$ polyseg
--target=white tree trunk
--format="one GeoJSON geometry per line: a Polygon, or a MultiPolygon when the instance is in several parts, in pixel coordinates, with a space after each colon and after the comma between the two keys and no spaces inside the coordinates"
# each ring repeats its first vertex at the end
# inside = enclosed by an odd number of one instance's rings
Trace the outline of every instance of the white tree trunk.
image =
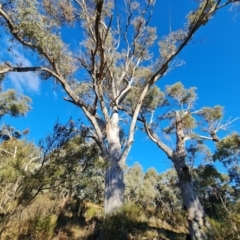
{"type": "Polygon", "coordinates": [[[197,195],[197,193],[195,192],[190,173],[188,168],[185,164],[181,164],[181,162],[175,160],[174,163],[175,169],[176,169],[179,180],[179,185],[184,206],[184,208],[188,214],[187,217],[191,239],[192,240],[209,240],[214,238],[212,237],[211,236],[211,229],[206,217],[205,213],[197,195]]]}
{"type": "Polygon", "coordinates": [[[105,214],[108,214],[121,207],[124,201],[124,191],[123,174],[123,170],[118,166],[117,162],[112,159],[110,159],[110,166],[107,167],[105,179],[105,191],[104,208],[105,214]]]}
{"type": "Polygon", "coordinates": [[[123,174],[123,170],[119,163],[120,158],[121,154],[121,147],[119,134],[118,117],[118,113],[116,109],[115,112],[112,114],[111,121],[107,126],[108,151],[107,167],[106,171],[105,182],[105,191],[104,208],[105,214],[109,214],[123,205],[124,199],[124,189],[123,174]]]}

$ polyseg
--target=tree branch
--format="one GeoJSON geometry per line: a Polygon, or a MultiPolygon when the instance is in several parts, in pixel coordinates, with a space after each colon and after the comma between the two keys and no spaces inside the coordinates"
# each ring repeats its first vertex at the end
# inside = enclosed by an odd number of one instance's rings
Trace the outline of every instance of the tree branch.
{"type": "Polygon", "coordinates": [[[33,72],[40,71],[43,69],[40,67],[15,67],[7,66],[4,68],[0,69],[0,74],[4,74],[10,72],[33,72]]]}
{"type": "Polygon", "coordinates": [[[20,36],[18,27],[16,26],[7,13],[3,10],[2,5],[1,3],[0,5],[0,15],[2,15],[6,22],[9,28],[11,34],[21,43],[25,46],[36,49],[37,50],[48,60],[51,64],[52,65],[56,67],[54,62],[48,54],[40,47],[36,45],[29,41],[24,40],[21,36],[20,36]]]}
{"type": "MultiPolygon", "coordinates": [[[[217,10],[217,5],[215,5],[207,14],[204,14],[204,9],[205,11],[208,1],[209,0],[207,0],[204,7],[203,8],[198,20],[196,22],[189,30],[189,31],[185,38],[176,51],[176,52],[171,55],[152,76],[144,88],[140,96],[137,104],[134,111],[131,124],[130,127],[129,136],[127,145],[128,145],[133,142],[134,135],[134,131],[136,124],[137,119],[142,105],[142,103],[150,87],[164,75],[168,69],[168,66],[171,61],[176,57],[187,44],[190,40],[194,34],[204,23],[201,19],[205,16],[209,17],[212,14],[217,10]]],[[[157,143],[158,143],[157,139],[153,138],[153,140],[157,143]]],[[[165,147],[161,145],[161,142],[159,142],[160,146],[158,147],[162,146],[165,150],[165,147]]],[[[149,135],[153,137],[151,134],[149,135]]],[[[148,128],[145,129],[148,130],[148,128]]]]}
{"type": "MultiPolygon", "coordinates": [[[[0,74],[2,74],[10,72],[25,72],[34,71],[32,72],[41,71],[45,71],[49,73],[59,81],[66,92],[72,99],[66,99],[65,97],[65,100],[74,104],[80,107],[84,112],[95,128],[99,139],[104,139],[101,129],[98,123],[96,118],[94,109],[90,106],[83,102],[74,92],[67,83],[65,79],[58,75],[53,71],[45,67],[14,67],[8,66],[0,70],[0,74]]],[[[101,146],[101,148],[105,148],[105,144],[104,146],[101,146]]]]}
{"type": "Polygon", "coordinates": [[[219,1],[210,9],[208,13],[204,13],[208,3],[208,0],[206,0],[205,5],[202,9],[202,10],[198,19],[194,25],[190,27],[188,34],[186,34],[186,37],[180,45],[175,53],[171,55],[159,69],[154,73],[149,82],[150,82],[151,85],[161,78],[167,70],[168,69],[168,65],[181,51],[187,44],[197,30],[203,25],[205,25],[203,18],[205,17],[209,18],[210,16],[211,15],[219,9],[217,7],[220,1],[219,1]]]}
{"type": "Polygon", "coordinates": [[[173,151],[165,144],[164,144],[152,130],[148,125],[145,119],[144,124],[144,128],[147,134],[151,140],[157,144],[157,146],[165,152],[169,159],[172,159],[173,157],[173,151]]]}

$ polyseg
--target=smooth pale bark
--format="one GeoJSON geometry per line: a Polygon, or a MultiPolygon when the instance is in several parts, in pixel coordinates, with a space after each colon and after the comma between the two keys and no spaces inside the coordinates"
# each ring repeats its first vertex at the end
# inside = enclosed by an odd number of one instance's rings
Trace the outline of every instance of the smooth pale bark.
{"type": "Polygon", "coordinates": [[[118,124],[119,120],[118,111],[114,110],[110,121],[107,125],[108,150],[107,166],[105,180],[105,191],[104,208],[105,214],[109,214],[123,205],[124,199],[124,189],[123,174],[123,170],[119,163],[121,154],[121,147],[119,135],[119,126],[118,124]]]}
{"type": "Polygon", "coordinates": [[[112,160],[110,160],[110,167],[109,165],[106,171],[105,182],[105,193],[104,208],[105,214],[108,214],[112,212],[122,206],[124,201],[124,190],[123,175],[123,171],[118,165],[116,161],[112,160]]]}

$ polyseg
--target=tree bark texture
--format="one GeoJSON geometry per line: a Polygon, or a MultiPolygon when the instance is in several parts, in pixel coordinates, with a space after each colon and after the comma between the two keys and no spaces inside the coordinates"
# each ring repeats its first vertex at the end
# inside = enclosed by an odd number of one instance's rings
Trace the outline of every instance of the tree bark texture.
{"type": "Polygon", "coordinates": [[[190,170],[185,160],[186,156],[185,139],[185,135],[183,130],[184,128],[182,123],[183,119],[177,111],[176,116],[176,135],[177,139],[176,150],[173,156],[172,160],[178,176],[179,181],[179,185],[184,206],[184,208],[187,213],[187,219],[189,227],[190,234],[192,240],[206,240],[213,239],[211,236],[211,229],[206,217],[206,215],[193,186],[192,178],[190,170]]]}
{"type": "Polygon", "coordinates": [[[124,189],[123,174],[123,170],[119,163],[120,158],[121,154],[121,147],[119,135],[118,117],[118,113],[117,111],[113,113],[110,121],[107,125],[108,150],[107,166],[105,180],[105,191],[104,208],[105,214],[109,214],[123,205],[124,199],[124,189]]]}
{"type": "Polygon", "coordinates": [[[186,210],[187,214],[187,219],[189,227],[190,234],[192,240],[206,240],[213,239],[213,237],[211,237],[211,229],[206,217],[206,215],[197,195],[197,193],[195,192],[191,177],[191,175],[187,166],[179,161],[180,160],[175,160],[174,163],[175,169],[176,169],[179,181],[179,185],[183,202],[184,208],[186,210]]]}
{"type": "Polygon", "coordinates": [[[124,190],[123,175],[123,171],[118,165],[116,161],[110,159],[110,162],[108,167],[107,167],[105,179],[105,193],[104,208],[105,214],[108,214],[121,207],[124,201],[124,190]]]}

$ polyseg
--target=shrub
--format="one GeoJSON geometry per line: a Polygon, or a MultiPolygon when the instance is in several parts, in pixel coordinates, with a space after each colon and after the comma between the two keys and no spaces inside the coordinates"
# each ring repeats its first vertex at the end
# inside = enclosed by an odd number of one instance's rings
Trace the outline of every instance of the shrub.
{"type": "Polygon", "coordinates": [[[54,232],[57,224],[57,217],[51,214],[43,214],[38,211],[35,214],[28,219],[22,223],[19,229],[19,235],[18,240],[26,240],[31,239],[40,240],[44,239],[45,240],[50,240],[54,236],[54,232]]]}
{"type": "Polygon", "coordinates": [[[110,215],[106,216],[103,223],[102,228],[102,239],[107,240],[111,240],[113,239],[118,240],[129,239],[130,235],[134,235],[139,234],[139,232],[145,231],[147,226],[146,223],[146,219],[145,215],[143,211],[138,205],[132,204],[128,204],[126,205],[125,205],[119,210],[110,215]]]}

